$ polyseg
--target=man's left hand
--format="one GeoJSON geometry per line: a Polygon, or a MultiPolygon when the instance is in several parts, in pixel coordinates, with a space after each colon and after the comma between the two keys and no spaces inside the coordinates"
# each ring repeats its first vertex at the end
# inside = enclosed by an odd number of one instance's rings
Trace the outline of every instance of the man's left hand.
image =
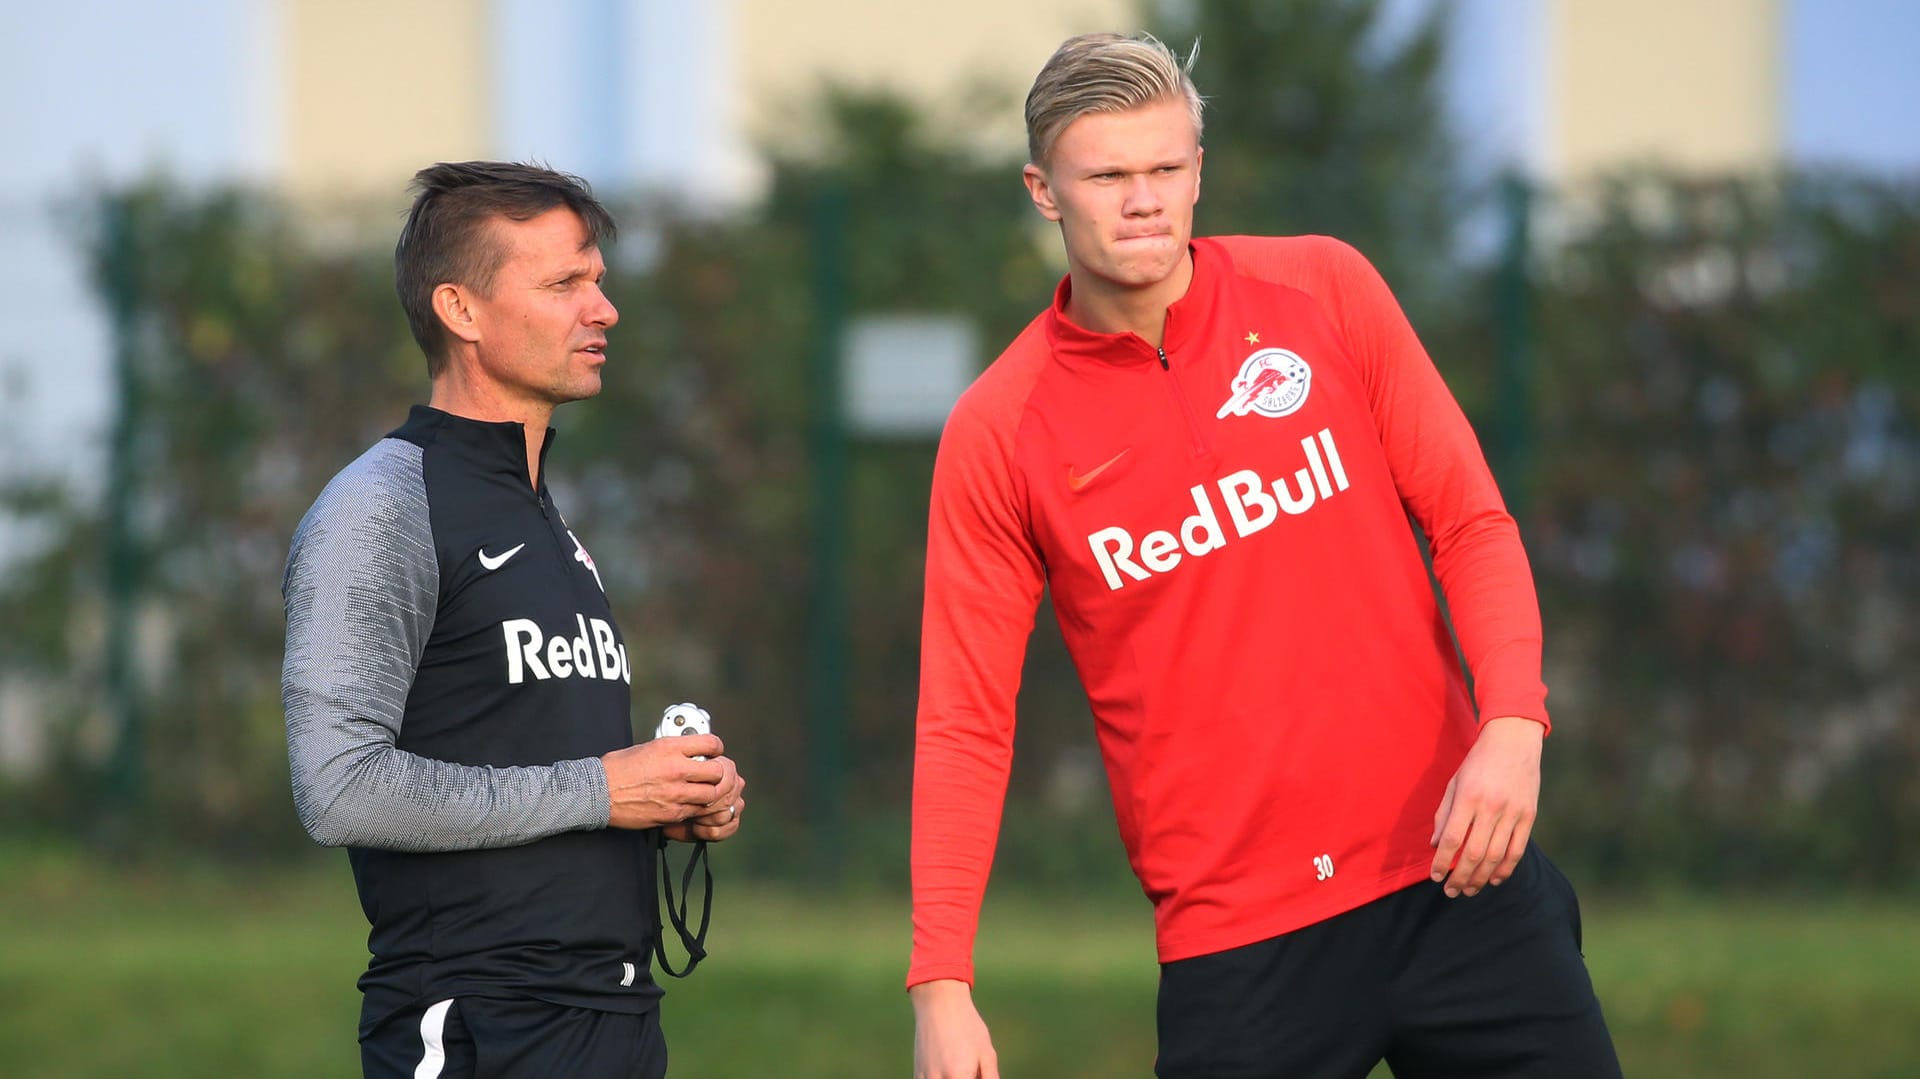
{"type": "Polygon", "coordinates": [[[727,775],[718,786],[719,797],[712,804],[708,811],[684,821],[662,826],[662,833],[668,839],[683,842],[703,841],[718,842],[729,838],[738,831],[746,806],[744,795],[746,781],[737,771],[730,758],[718,758],[727,767],[727,775]]]}
{"type": "Polygon", "coordinates": [[[1540,762],[1545,729],[1541,723],[1522,717],[1497,717],[1482,724],[1479,735],[1449,785],[1437,811],[1431,844],[1436,847],[1431,879],[1444,882],[1447,896],[1476,895],[1485,884],[1500,885],[1513,874],[1526,848],[1537,811],[1540,782],[1540,762]]]}

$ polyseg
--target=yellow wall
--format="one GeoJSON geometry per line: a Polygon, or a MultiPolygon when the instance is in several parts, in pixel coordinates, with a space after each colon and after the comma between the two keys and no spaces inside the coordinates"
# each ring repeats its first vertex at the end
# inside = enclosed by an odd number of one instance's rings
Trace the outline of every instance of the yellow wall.
{"type": "Polygon", "coordinates": [[[1701,171],[1749,168],[1773,163],[1779,149],[1779,0],[1559,0],[1553,12],[1549,77],[1553,85],[1547,128],[1549,170],[1561,178],[1579,178],[1612,167],[1655,160],[1701,171]]]}
{"type": "Polygon", "coordinates": [[[302,196],[326,198],[383,195],[403,199],[405,183],[418,168],[438,160],[464,160],[487,155],[489,128],[487,6],[470,0],[283,0],[283,40],[287,51],[282,169],[288,188],[302,196]]]}
{"type": "MultiPolygon", "coordinates": [[[[1549,10],[1544,162],[1553,177],[1575,179],[1598,170],[1655,160],[1703,171],[1752,168],[1772,163],[1779,150],[1780,0],[1553,0],[1549,10]]],[[[398,197],[412,172],[430,161],[485,156],[490,147],[489,5],[482,0],[279,0],[285,53],[281,167],[288,189],[309,197],[398,197]]],[[[730,104],[737,127],[751,142],[791,132],[796,108],[828,77],[862,87],[887,85],[936,105],[984,80],[1005,95],[968,134],[1001,150],[1021,145],[1019,99],[1047,54],[1067,35],[1094,29],[1133,30],[1134,0],[965,0],[957,4],[899,0],[732,0],[724,5],[732,39],[730,104]]]]}
{"type": "Polygon", "coordinates": [[[751,140],[780,132],[791,116],[787,106],[812,94],[824,76],[862,87],[889,84],[925,102],[963,91],[982,76],[1013,93],[1011,108],[996,109],[993,139],[1023,142],[1019,103],[1038,70],[1061,40],[1076,33],[1100,30],[1135,31],[1134,0],[959,0],[950,3],[909,0],[733,0],[739,44],[736,73],[740,81],[743,129],[751,140]]]}

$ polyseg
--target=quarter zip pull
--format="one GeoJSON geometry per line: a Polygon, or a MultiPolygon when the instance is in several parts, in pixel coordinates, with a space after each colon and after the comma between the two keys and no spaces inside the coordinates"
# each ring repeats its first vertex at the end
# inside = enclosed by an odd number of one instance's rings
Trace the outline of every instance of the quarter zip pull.
{"type": "Polygon", "coordinates": [[[1190,436],[1192,453],[1197,458],[1205,457],[1209,453],[1209,448],[1196,416],[1178,379],[1172,378],[1169,358],[1164,345],[1155,347],[1162,370],[1168,374],[1170,390],[1184,421],[1190,436]]]}

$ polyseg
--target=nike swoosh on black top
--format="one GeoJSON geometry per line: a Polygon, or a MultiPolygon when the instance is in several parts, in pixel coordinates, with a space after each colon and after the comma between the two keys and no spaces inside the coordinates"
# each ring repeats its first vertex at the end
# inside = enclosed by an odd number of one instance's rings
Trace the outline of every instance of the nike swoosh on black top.
{"type": "Polygon", "coordinates": [[[489,571],[498,569],[526,546],[524,542],[496,556],[489,556],[483,548],[478,552],[478,559],[483,568],[489,571]]]}

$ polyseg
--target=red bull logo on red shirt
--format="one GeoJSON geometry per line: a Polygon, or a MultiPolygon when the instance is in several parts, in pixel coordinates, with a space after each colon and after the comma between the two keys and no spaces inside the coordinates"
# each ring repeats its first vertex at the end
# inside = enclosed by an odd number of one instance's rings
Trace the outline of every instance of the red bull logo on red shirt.
{"type": "Polygon", "coordinates": [[[1247,415],[1249,411],[1271,418],[1283,417],[1297,411],[1305,402],[1310,388],[1311,368],[1299,355],[1281,348],[1266,348],[1249,355],[1231,386],[1231,395],[1215,414],[1217,419],[1247,415]]]}
{"type": "MultiPolygon", "coordinates": [[[[1307,463],[1288,476],[1269,483],[1249,468],[1219,478],[1215,484],[1235,536],[1243,538],[1271,526],[1283,515],[1303,515],[1317,503],[1349,488],[1350,484],[1329,428],[1299,440],[1307,463]]],[[[1191,487],[1195,511],[1174,530],[1155,530],[1138,540],[1124,527],[1111,525],[1086,537],[1110,590],[1122,589],[1129,581],[1145,581],[1157,573],[1172,571],[1185,557],[1201,557],[1226,545],[1228,538],[1206,484],[1191,487]]]]}

